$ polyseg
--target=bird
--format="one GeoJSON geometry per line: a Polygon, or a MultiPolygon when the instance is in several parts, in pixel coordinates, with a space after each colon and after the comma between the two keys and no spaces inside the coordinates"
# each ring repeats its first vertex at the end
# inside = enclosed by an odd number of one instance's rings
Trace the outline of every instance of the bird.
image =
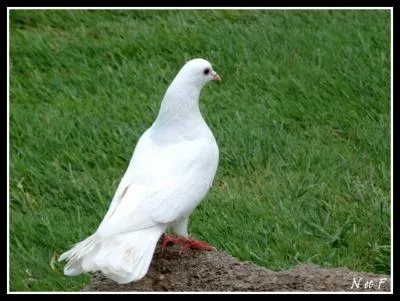
{"type": "Polygon", "coordinates": [[[100,272],[106,277],[120,284],[138,281],[147,274],[157,243],[162,238],[162,249],[172,244],[180,244],[179,255],[191,248],[210,250],[215,249],[206,242],[194,239],[188,232],[189,217],[211,189],[217,170],[219,159],[219,149],[215,137],[203,117],[199,105],[199,99],[203,87],[210,81],[220,81],[221,77],[213,68],[210,62],[202,58],[195,58],[186,62],[173,79],[163,96],[158,114],[151,126],[141,135],[137,142],[127,168],[119,183],[105,215],[95,232],[59,256],[58,261],[67,261],[64,267],[64,275],[71,276],[92,272],[100,272]]]}

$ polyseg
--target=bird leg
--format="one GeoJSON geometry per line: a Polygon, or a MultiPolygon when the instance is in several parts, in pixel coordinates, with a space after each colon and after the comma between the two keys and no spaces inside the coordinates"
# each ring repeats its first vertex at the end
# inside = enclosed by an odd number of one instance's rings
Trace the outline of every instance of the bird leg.
{"type": "Polygon", "coordinates": [[[192,239],[190,236],[187,238],[182,238],[181,240],[186,243],[180,248],[179,253],[180,255],[187,251],[189,249],[197,249],[211,251],[215,249],[214,247],[210,245],[206,242],[198,240],[196,240],[192,239]]]}
{"type": "Polygon", "coordinates": [[[211,251],[215,249],[214,247],[203,241],[197,240],[192,239],[190,236],[186,238],[187,237],[179,237],[171,235],[164,233],[163,236],[163,243],[162,241],[161,249],[165,249],[170,243],[175,244],[184,244],[179,250],[180,255],[184,253],[189,249],[197,249],[211,251]]]}
{"type": "Polygon", "coordinates": [[[161,249],[165,249],[168,245],[169,243],[176,244],[180,244],[182,241],[183,240],[177,237],[178,236],[169,235],[165,233],[163,233],[163,241],[161,247],[161,249]]]}

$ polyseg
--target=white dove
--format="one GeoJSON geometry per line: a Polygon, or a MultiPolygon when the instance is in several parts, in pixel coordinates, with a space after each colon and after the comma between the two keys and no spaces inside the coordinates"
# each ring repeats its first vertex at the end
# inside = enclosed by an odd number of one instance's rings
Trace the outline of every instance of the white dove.
{"type": "Polygon", "coordinates": [[[221,80],[208,61],[198,58],[187,62],[178,73],[167,90],[162,101],[158,116],[150,128],[145,131],[138,141],[128,167],[115,193],[107,213],[95,233],[84,240],[74,245],[72,249],[59,256],[59,261],[68,260],[64,268],[64,275],[73,276],[86,272],[100,271],[107,277],[121,284],[139,280],[147,273],[158,240],[164,233],[163,248],[170,242],[183,244],[180,253],[189,248],[212,249],[207,243],[193,239],[187,234],[188,218],[210,189],[218,166],[219,151],[215,138],[202,116],[199,107],[199,98],[202,87],[211,80],[221,80]],[[165,233],[170,227],[178,236],[170,236],[165,233]]]}

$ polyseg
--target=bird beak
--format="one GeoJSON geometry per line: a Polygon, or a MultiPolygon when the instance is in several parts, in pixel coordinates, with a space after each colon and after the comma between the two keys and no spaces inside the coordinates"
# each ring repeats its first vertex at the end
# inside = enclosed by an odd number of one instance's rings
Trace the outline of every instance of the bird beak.
{"type": "Polygon", "coordinates": [[[213,75],[212,80],[217,81],[221,81],[221,77],[214,71],[213,75]]]}

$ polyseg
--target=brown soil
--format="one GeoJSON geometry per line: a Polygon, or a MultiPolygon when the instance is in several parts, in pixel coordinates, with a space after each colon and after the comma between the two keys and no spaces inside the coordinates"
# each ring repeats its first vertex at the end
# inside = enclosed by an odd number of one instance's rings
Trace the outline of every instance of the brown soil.
{"type": "Polygon", "coordinates": [[[105,278],[99,273],[95,274],[90,284],[81,291],[112,291],[116,292],[159,291],[178,291],[183,292],[206,291],[231,291],[252,292],[275,291],[311,291],[315,292],[322,291],[361,291],[365,292],[370,291],[379,292],[390,291],[390,276],[350,271],[344,268],[326,269],[315,265],[307,264],[297,266],[292,269],[278,272],[259,267],[249,262],[241,262],[224,252],[191,250],[180,256],[176,247],[169,247],[162,252],[158,245],[147,275],[140,281],[123,285],[119,285],[111,280],[105,278]],[[359,284],[359,288],[353,283],[359,284]]]}

